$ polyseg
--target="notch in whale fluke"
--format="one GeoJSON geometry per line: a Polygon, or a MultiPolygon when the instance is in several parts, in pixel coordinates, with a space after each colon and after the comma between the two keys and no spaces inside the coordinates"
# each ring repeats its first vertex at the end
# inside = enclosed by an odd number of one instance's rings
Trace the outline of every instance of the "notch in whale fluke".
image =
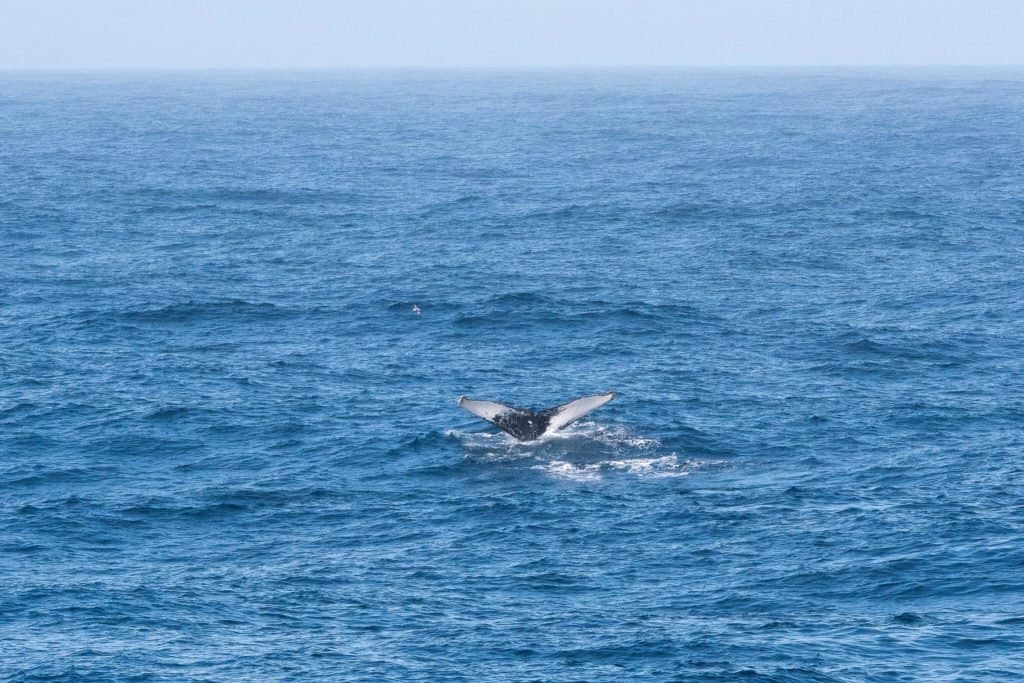
{"type": "Polygon", "coordinates": [[[495,402],[471,399],[464,396],[459,396],[458,405],[474,415],[494,424],[520,441],[529,441],[534,440],[545,434],[561,429],[612,400],[618,392],[612,391],[607,393],[582,397],[561,405],[537,411],[512,407],[495,402]]]}

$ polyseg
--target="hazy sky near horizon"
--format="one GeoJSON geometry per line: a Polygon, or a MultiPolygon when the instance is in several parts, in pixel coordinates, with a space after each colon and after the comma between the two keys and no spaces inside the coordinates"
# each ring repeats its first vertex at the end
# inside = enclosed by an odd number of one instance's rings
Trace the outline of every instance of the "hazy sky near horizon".
{"type": "Polygon", "coordinates": [[[511,2],[476,0],[148,0],[0,0],[0,68],[122,69],[129,68],[551,67],[775,65],[875,65],[1024,64],[1024,0],[518,0],[511,2]]]}

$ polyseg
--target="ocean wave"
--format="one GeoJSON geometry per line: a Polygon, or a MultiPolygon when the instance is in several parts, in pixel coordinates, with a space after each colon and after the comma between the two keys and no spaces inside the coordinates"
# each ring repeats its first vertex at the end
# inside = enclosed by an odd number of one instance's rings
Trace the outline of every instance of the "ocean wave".
{"type": "Polygon", "coordinates": [[[278,319],[301,315],[303,311],[265,302],[253,302],[237,299],[222,301],[200,301],[190,300],[186,302],[172,303],[157,307],[144,307],[125,310],[120,313],[121,318],[129,321],[155,323],[179,323],[196,321],[242,319],[278,319]]]}

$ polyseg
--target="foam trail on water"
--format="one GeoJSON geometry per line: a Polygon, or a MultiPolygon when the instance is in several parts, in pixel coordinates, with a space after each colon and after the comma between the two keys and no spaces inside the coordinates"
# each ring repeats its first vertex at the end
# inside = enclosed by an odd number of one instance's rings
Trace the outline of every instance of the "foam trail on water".
{"type": "Polygon", "coordinates": [[[532,469],[540,470],[553,477],[581,481],[595,481],[603,479],[608,474],[628,474],[639,478],[652,479],[684,477],[697,470],[716,463],[706,461],[688,460],[680,460],[676,453],[664,456],[649,458],[631,458],[602,461],[596,463],[580,464],[558,460],[553,460],[545,464],[534,465],[532,469]]]}
{"type": "Polygon", "coordinates": [[[663,453],[659,440],[631,433],[626,427],[602,425],[591,422],[582,422],[564,430],[549,434],[535,441],[521,442],[502,432],[471,432],[449,431],[447,435],[460,441],[467,459],[482,463],[512,462],[519,461],[529,463],[530,469],[542,472],[554,478],[582,481],[598,481],[608,476],[625,475],[648,479],[686,476],[696,470],[715,463],[693,460],[681,459],[677,453],[663,453]]]}

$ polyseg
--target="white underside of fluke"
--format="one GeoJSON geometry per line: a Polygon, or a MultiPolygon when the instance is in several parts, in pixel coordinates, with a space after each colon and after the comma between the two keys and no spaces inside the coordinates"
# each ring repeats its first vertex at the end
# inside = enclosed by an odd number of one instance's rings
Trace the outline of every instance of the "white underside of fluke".
{"type": "Polygon", "coordinates": [[[549,433],[563,428],[604,405],[615,397],[615,391],[604,394],[583,397],[557,407],[555,412],[551,417],[545,433],[549,433]]]}

